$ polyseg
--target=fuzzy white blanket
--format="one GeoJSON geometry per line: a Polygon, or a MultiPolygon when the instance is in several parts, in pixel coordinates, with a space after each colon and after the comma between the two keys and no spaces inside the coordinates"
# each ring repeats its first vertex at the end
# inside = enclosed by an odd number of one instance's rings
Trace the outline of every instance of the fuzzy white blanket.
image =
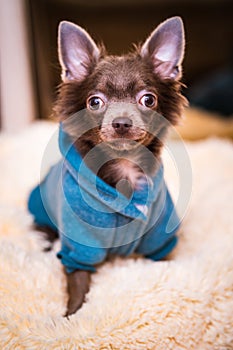
{"type": "MultiPolygon", "coordinates": [[[[91,288],[84,307],[68,320],[63,317],[67,300],[65,280],[62,267],[55,255],[60,243],[55,244],[53,251],[46,253],[42,249],[46,244],[31,226],[32,220],[26,209],[26,199],[31,187],[39,181],[40,163],[44,148],[55,128],[54,123],[36,123],[17,135],[0,135],[0,350],[27,349],[31,350],[50,349],[106,349],[207,350],[233,350],[233,190],[233,145],[228,141],[213,139],[186,144],[192,167],[193,180],[191,200],[179,234],[180,238],[178,246],[166,261],[154,262],[141,258],[118,259],[104,264],[92,278],[91,288]]],[[[167,181],[172,192],[175,196],[176,181],[175,167],[170,165],[170,158],[165,154],[165,166],[167,181]]],[[[183,146],[174,140],[171,145],[179,152],[183,146]]]]}

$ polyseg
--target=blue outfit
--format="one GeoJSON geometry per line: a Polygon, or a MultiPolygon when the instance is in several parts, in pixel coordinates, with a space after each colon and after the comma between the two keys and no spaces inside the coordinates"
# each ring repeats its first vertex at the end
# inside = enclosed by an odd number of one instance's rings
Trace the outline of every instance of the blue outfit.
{"type": "Polygon", "coordinates": [[[51,168],[44,180],[31,192],[28,203],[29,210],[33,215],[36,223],[43,226],[48,226],[59,232],[61,240],[61,250],[58,255],[69,274],[78,269],[95,271],[96,265],[104,261],[109,254],[114,254],[125,256],[135,252],[154,260],[159,260],[168,254],[173,248],[177,241],[176,232],[179,226],[179,221],[174,206],[163,177],[163,166],[161,165],[156,175],[152,180],[142,184],[140,189],[134,191],[131,198],[127,198],[116,189],[107,184],[86,166],[82,158],[73,145],[69,137],[63,130],[61,123],[59,137],[59,146],[63,158],[51,168]]]}

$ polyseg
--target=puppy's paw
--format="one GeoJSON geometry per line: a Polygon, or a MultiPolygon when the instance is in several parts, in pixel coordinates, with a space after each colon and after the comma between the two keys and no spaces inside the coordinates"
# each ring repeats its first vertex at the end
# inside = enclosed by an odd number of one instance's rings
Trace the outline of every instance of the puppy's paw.
{"type": "Polygon", "coordinates": [[[80,309],[85,300],[85,296],[88,291],[89,291],[90,281],[90,272],[81,270],[77,270],[68,275],[67,273],[67,288],[69,299],[68,298],[67,310],[65,316],[66,317],[67,317],[73,314],[78,310],[80,309]]]}

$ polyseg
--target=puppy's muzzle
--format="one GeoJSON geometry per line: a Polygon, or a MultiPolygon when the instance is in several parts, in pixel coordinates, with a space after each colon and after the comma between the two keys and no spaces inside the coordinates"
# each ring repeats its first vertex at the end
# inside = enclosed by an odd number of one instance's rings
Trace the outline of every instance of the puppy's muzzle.
{"type": "Polygon", "coordinates": [[[122,136],[128,133],[130,129],[133,125],[133,123],[131,119],[126,117],[117,117],[119,118],[115,118],[112,122],[112,126],[116,133],[120,136],[122,136]]]}

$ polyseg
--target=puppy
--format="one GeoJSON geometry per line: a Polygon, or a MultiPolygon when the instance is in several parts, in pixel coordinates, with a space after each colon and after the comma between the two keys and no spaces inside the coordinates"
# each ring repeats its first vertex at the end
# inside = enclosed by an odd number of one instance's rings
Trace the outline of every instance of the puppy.
{"type": "Polygon", "coordinates": [[[171,251],[177,242],[176,233],[179,226],[179,220],[163,177],[163,168],[160,156],[165,136],[170,125],[175,125],[179,119],[187,100],[181,95],[181,65],[184,54],[184,33],[182,20],[178,17],[173,17],[160,24],[142,45],[136,46],[131,53],[121,56],[107,56],[103,45],[98,46],[83,28],[66,21],[60,23],[58,40],[59,58],[62,69],[62,82],[54,110],[60,121],[59,143],[62,159],[49,172],[43,181],[31,192],[28,205],[37,225],[46,228],[47,232],[58,232],[61,240],[61,251],[57,254],[65,268],[69,298],[66,316],[75,313],[82,305],[89,289],[90,275],[110,255],[127,256],[134,252],[141,254],[155,261],[163,258],[171,251]]]}

